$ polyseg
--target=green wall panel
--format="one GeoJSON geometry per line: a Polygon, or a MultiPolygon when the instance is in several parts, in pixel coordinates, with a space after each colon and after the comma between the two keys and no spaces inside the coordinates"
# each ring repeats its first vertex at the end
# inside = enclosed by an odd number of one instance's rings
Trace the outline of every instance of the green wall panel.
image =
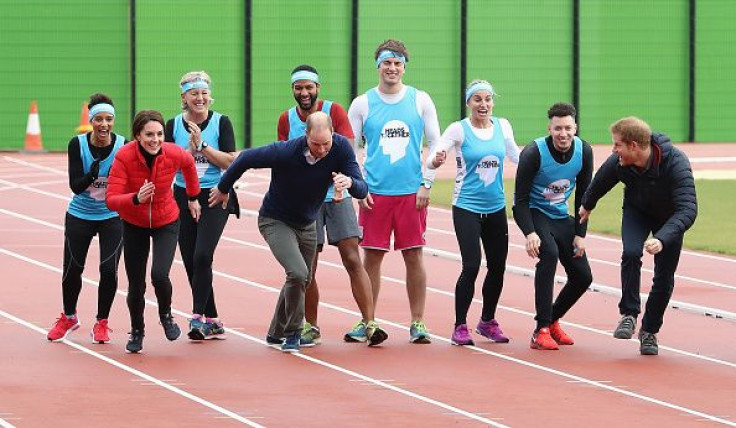
{"type": "Polygon", "coordinates": [[[459,72],[460,52],[458,47],[460,39],[460,11],[459,2],[454,0],[373,0],[360,2],[360,10],[358,74],[358,94],[362,93],[378,84],[378,78],[374,55],[376,47],[386,39],[399,39],[405,43],[410,56],[403,82],[425,91],[431,96],[437,108],[441,130],[457,119],[459,107],[459,72]]]}
{"type": "Polygon", "coordinates": [[[212,0],[205,4],[197,0],[181,0],[174,2],[167,0],[137,1],[137,50],[136,57],[137,65],[136,110],[153,109],[161,111],[167,120],[181,112],[181,95],[179,83],[183,74],[190,71],[206,71],[212,79],[212,97],[216,100],[211,108],[230,117],[234,127],[237,147],[243,147],[244,79],[244,3],[239,0],[212,0]]]}
{"type": "Polygon", "coordinates": [[[82,103],[93,93],[102,92],[111,96],[115,102],[117,114],[115,131],[128,136],[130,109],[128,18],[128,1],[112,0],[90,6],[89,1],[71,0],[52,2],[41,0],[3,0],[0,26],[0,78],[5,88],[5,101],[0,106],[0,149],[18,149],[23,147],[26,126],[31,100],[37,100],[44,148],[48,150],[65,150],[78,125],[82,103]]]}
{"type": "Polygon", "coordinates": [[[254,147],[277,140],[277,122],[280,114],[296,104],[290,86],[291,70],[301,64],[309,64],[318,69],[321,83],[320,97],[338,102],[347,110],[350,103],[350,60],[351,2],[344,0],[327,0],[318,2],[306,0],[253,0],[252,62],[252,142],[254,147]]]}
{"type": "Polygon", "coordinates": [[[734,116],[736,112],[736,82],[733,77],[736,66],[736,33],[733,28],[733,24],[736,20],[736,2],[729,0],[699,0],[696,4],[696,44],[696,140],[721,142],[726,141],[733,141],[736,136],[734,129],[734,116]]]}
{"type": "Polygon", "coordinates": [[[687,141],[688,133],[688,0],[621,0],[614,2],[603,0],[581,1],[581,31],[580,86],[581,136],[593,142],[610,142],[608,128],[612,122],[624,116],[635,115],[647,121],[654,130],[665,132],[675,141],[687,141]]]}
{"type": "Polygon", "coordinates": [[[494,115],[510,119],[517,143],[522,145],[546,133],[547,120],[546,113],[548,108],[556,102],[572,102],[572,0],[558,0],[541,2],[534,0],[495,0],[490,8],[487,0],[468,0],[467,69],[468,82],[478,78],[488,80],[500,95],[495,101],[494,115]]]}

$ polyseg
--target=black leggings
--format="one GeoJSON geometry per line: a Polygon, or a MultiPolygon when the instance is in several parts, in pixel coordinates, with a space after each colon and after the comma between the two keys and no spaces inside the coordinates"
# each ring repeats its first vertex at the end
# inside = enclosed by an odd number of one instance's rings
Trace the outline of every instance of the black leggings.
{"type": "Polygon", "coordinates": [[[65,217],[65,231],[62,287],[64,314],[71,315],[76,313],[78,300],[82,285],[82,275],[91,241],[95,235],[99,235],[100,262],[99,267],[100,276],[98,294],[97,319],[107,319],[118,287],[117,271],[122,247],[122,226],[119,216],[104,220],[84,220],[67,213],[65,217]]]}
{"type": "Polygon", "coordinates": [[[168,314],[171,310],[172,286],[169,276],[175,252],[179,227],[179,220],[173,222],[155,229],[142,228],[123,221],[123,229],[125,264],[129,284],[127,302],[130,313],[132,329],[144,330],[144,317],[146,281],[145,281],[147,262],[150,250],[150,241],[153,240],[153,250],[151,274],[151,281],[155,291],[159,307],[158,311],[160,315],[168,314]]]}
{"type": "Polygon", "coordinates": [[[174,190],[175,197],[180,210],[179,248],[192,291],[193,299],[193,314],[199,314],[211,318],[218,318],[214,295],[212,267],[214,254],[227,221],[229,213],[218,205],[212,208],[208,207],[209,188],[203,188],[200,193],[198,199],[201,206],[201,215],[199,221],[195,222],[188,209],[188,197],[184,188],[175,185],[174,190]]]}
{"type": "Polygon", "coordinates": [[[571,217],[560,219],[552,219],[536,209],[531,209],[533,224],[541,242],[538,262],[536,266],[535,277],[535,299],[537,328],[547,327],[553,322],[563,317],[585,292],[592,282],[592,275],[586,254],[579,258],[574,257],[573,241],[575,237],[575,219],[571,217]],[[554,280],[558,259],[567,274],[567,281],[553,304],[554,280]]]}
{"type": "Polygon", "coordinates": [[[487,272],[482,286],[483,302],[481,320],[488,321],[495,318],[495,313],[503,286],[505,267],[508,251],[508,226],[505,208],[491,214],[479,214],[454,206],[452,207],[454,227],[460,250],[462,261],[462,270],[457,282],[455,292],[455,305],[456,321],[454,325],[467,324],[467,314],[473,298],[475,289],[475,281],[479,273],[481,262],[481,253],[480,244],[482,243],[487,263],[487,272]]]}

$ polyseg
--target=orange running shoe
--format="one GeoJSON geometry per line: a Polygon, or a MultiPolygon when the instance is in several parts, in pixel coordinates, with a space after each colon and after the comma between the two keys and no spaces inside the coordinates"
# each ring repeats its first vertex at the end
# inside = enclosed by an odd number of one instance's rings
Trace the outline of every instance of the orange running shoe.
{"type": "Polygon", "coordinates": [[[534,332],[531,341],[530,346],[532,349],[547,350],[558,350],[559,348],[558,344],[552,337],[550,333],[550,329],[545,327],[538,330],[534,332]]]}
{"type": "Polygon", "coordinates": [[[559,319],[549,326],[549,330],[552,337],[559,345],[574,345],[574,340],[562,330],[559,323],[559,319]]]}
{"type": "Polygon", "coordinates": [[[101,319],[96,322],[93,327],[92,331],[92,335],[93,343],[97,343],[102,344],[109,342],[110,338],[108,332],[113,331],[108,326],[108,319],[101,319]]]}

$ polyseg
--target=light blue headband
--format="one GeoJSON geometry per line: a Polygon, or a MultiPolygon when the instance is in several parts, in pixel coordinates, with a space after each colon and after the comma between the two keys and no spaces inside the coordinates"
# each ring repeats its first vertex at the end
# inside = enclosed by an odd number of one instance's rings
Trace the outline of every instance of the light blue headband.
{"type": "Polygon", "coordinates": [[[493,96],[497,95],[491,85],[487,83],[483,82],[478,83],[474,84],[466,90],[465,97],[466,104],[470,98],[475,93],[482,90],[485,90],[491,93],[492,97],[493,96]]]}
{"type": "Polygon", "coordinates": [[[181,85],[181,90],[182,94],[187,92],[188,90],[195,89],[210,89],[209,85],[205,80],[201,79],[197,79],[191,82],[187,82],[181,85]]]}
{"type": "Polygon", "coordinates": [[[89,111],[89,121],[91,122],[96,115],[103,112],[111,114],[114,118],[115,114],[115,108],[110,104],[104,103],[100,103],[102,104],[97,104],[92,107],[89,111]]]}
{"type": "Polygon", "coordinates": [[[291,75],[291,84],[293,85],[296,81],[301,80],[307,80],[311,81],[315,83],[319,83],[319,78],[318,74],[307,70],[299,70],[291,75]]]}
{"type": "Polygon", "coordinates": [[[389,50],[385,50],[381,51],[376,61],[377,68],[381,66],[379,65],[384,61],[389,58],[396,58],[400,60],[405,66],[406,62],[406,58],[402,55],[401,55],[389,50]]]}

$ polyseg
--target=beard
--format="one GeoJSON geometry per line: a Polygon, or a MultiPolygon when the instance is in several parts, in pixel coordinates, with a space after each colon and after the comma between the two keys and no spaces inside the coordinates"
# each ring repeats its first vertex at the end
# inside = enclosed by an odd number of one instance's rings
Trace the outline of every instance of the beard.
{"type": "Polygon", "coordinates": [[[301,109],[306,111],[311,109],[315,104],[318,97],[318,94],[313,94],[315,95],[310,95],[309,101],[305,103],[300,97],[295,97],[295,99],[299,105],[301,109]]]}

